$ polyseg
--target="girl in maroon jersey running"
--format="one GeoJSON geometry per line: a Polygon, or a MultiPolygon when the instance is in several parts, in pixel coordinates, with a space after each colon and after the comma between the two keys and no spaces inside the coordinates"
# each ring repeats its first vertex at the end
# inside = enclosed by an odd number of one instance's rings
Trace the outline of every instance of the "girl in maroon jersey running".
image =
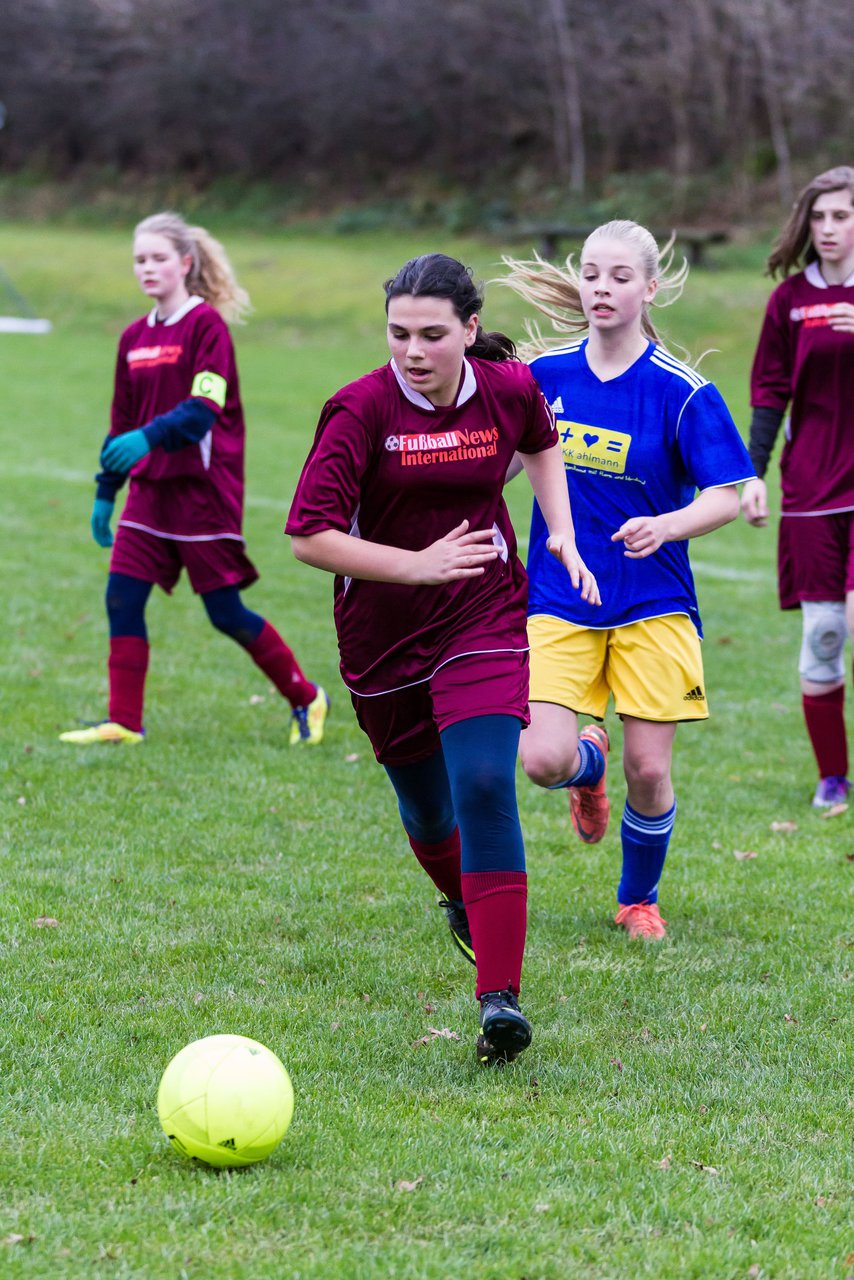
{"type": "Polygon", "coordinates": [[[127,328],[119,343],[110,431],[103,448],[91,525],[95,542],[112,550],[106,597],[110,632],[108,721],[60,735],[73,744],[138,743],[143,739],[143,699],[149,652],[144,608],[155,583],[170,593],[184,567],[214,626],[241,645],[292,706],[291,744],[321,742],[329,703],[324,691],[304,676],[294,656],[270,622],[244,606],[239,593],[259,576],[246,554],[242,530],[244,479],[244,424],[233,345],[225,320],[240,320],[249,307],[248,295],[237,283],[222,246],[200,227],[190,227],[174,212],[145,218],[135,229],[133,249],[134,272],[143,291],[156,305],[127,328]],[[129,493],[114,542],[110,526],[115,497],[130,473],[129,493]]]}
{"type": "Polygon", "coordinates": [[[768,260],[768,274],[785,276],[769,300],[752,371],[750,452],[758,477],[744,485],[741,510],[751,526],[767,525],[768,509],[764,474],[787,405],[790,413],[781,460],[782,506],[778,546],[778,583],[781,608],[802,610],[802,643],[799,665],[804,716],[818,766],[819,780],[812,804],[819,809],[845,802],[850,788],[844,712],[845,670],[843,656],[846,633],[854,639],[854,167],[836,167],[817,176],[802,190],[768,260]]]}
{"type": "Polygon", "coordinates": [[[415,856],[439,890],[455,942],[477,968],[476,995],[481,1004],[478,1061],[509,1062],[531,1042],[531,1026],[517,1006],[526,930],[527,877],[515,792],[515,765],[520,729],[529,723],[525,577],[502,493],[506,471],[517,449],[549,525],[549,547],[585,600],[599,602],[597,584],[578,556],[553,416],[508,337],[482,331],[477,318],[483,301],[467,268],[443,254],[429,254],[408,262],[385,286],[390,363],[340,390],[326,405],[286,523],[297,558],[335,574],[335,615],[344,681],[350,690],[357,716],[396,792],[400,814],[415,856]]]}

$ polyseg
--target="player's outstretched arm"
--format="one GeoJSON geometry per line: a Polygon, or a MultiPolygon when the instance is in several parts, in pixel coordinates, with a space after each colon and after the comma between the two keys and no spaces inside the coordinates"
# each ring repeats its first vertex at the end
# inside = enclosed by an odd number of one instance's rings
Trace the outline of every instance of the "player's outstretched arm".
{"type": "Polygon", "coordinates": [[[486,564],[496,559],[498,551],[493,542],[493,530],[469,531],[468,521],[464,521],[446,535],[421,551],[413,551],[379,544],[331,529],[307,536],[292,536],[292,548],[298,560],[344,577],[413,585],[434,585],[483,574],[486,564]]]}
{"type": "Polygon", "coordinates": [[[612,542],[623,542],[626,556],[630,558],[643,558],[654,553],[666,542],[681,541],[708,533],[735,519],[739,510],[738,488],[734,484],[704,490],[686,507],[655,516],[634,517],[624,523],[612,536],[612,542]]]}
{"type": "Polygon", "coordinates": [[[560,449],[556,445],[535,454],[518,454],[529,480],[549,531],[547,548],[564,566],[569,574],[573,587],[580,588],[581,598],[591,604],[602,604],[597,581],[580,556],[576,545],[565,471],[560,449]]]}

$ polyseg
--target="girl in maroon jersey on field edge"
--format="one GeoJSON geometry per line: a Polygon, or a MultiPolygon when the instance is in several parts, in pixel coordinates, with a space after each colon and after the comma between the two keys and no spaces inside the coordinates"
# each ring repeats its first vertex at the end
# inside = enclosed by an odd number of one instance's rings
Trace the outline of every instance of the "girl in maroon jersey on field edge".
{"type": "Polygon", "coordinates": [[[237,283],[223,247],[200,227],[190,227],[174,212],[145,218],[134,231],[133,270],[144,293],[156,305],[124,331],[119,344],[110,431],[103,448],[91,525],[95,542],[112,550],[106,597],[110,632],[108,721],[60,735],[71,744],[138,743],[143,740],[143,699],[149,652],[144,610],[154,584],[170,594],[183,568],[215,627],[241,645],[292,706],[291,744],[320,743],[329,704],[325,691],[304,676],[294,656],[270,622],[245,607],[239,593],[259,576],[246,554],[242,531],[245,429],[233,345],[225,320],[240,320],[250,304],[247,294],[237,283]],[[110,527],[115,496],[130,474],[129,493],[114,541],[110,527]]]}
{"type": "Polygon", "coordinates": [[[847,634],[854,639],[854,167],[836,167],[817,176],[802,190],[768,260],[768,274],[785,276],[769,300],[752,371],[750,453],[758,477],[744,485],[741,510],[752,526],[768,524],[767,492],[763,477],[786,408],[789,414],[781,460],[782,506],[778,547],[779,596],[782,609],[801,608],[803,633],[799,665],[804,716],[820,774],[812,805],[820,809],[845,802],[850,788],[844,711],[845,671],[843,653],[847,634]]]}
{"type": "Polygon", "coordinates": [[[549,550],[563,563],[582,598],[598,603],[598,588],[578,555],[553,415],[506,335],[483,332],[477,319],[483,301],[466,267],[443,254],[429,254],[410,261],[385,285],[390,363],[340,390],[327,402],[286,523],[297,558],[335,574],[335,617],[344,681],[351,693],[356,714],[396,792],[401,818],[415,856],[439,890],[454,940],[477,970],[476,995],[481,1005],[478,1061],[486,1064],[510,1061],[531,1042],[531,1027],[517,1005],[525,940],[527,880],[515,789],[515,764],[520,731],[528,723],[527,582],[502,494],[507,468],[518,450],[550,530],[549,550]]]}

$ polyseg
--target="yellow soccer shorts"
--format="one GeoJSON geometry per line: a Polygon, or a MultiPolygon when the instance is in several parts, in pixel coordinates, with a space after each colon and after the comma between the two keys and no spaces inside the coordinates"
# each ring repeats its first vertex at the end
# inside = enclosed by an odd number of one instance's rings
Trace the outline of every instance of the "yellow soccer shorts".
{"type": "Polygon", "coordinates": [[[612,694],[617,714],[657,722],[699,720],[708,718],[700,640],[692,621],[684,614],[670,614],[603,631],[579,626],[551,616],[539,615],[528,618],[530,653],[530,701],[549,702],[602,720],[612,694]]]}

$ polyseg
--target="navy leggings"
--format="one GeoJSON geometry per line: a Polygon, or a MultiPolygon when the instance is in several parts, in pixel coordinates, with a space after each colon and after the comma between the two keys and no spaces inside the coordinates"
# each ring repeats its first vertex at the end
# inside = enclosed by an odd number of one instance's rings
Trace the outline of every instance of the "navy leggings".
{"type": "MultiPolygon", "coordinates": [[[[147,639],[145,608],[154,584],[119,573],[110,573],[107,581],[106,602],[111,637],[136,636],[147,639]]],[[[264,626],[264,618],[246,608],[236,587],[226,587],[202,594],[202,599],[209,618],[214,627],[247,649],[257,639],[264,626]]]]}
{"type": "Polygon", "coordinates": [[[384,766],[396,793],[403,826],[414,839],[426,843],[439,843],[448,837],[458,824],[460,830],[463,873],[490,871],[525,871],[525,854],[516,798],[515,778],[516,758],[521,727],[518,718],[505,715],[486,715],[458,722],[440,733],[441,748],[426,760],[404,766],[384,766]]]}

